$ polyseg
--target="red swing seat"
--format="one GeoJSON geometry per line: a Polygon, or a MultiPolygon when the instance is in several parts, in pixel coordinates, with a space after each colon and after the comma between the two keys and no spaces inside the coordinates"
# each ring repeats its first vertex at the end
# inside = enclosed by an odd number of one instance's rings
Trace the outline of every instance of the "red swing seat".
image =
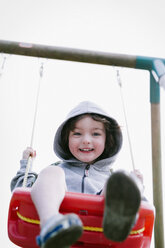
{"type": "MultiPolygon", "coordinates": [[[[77,193],[73,193],[67,192],[67,193],[62,203],[60,208],[60,212],[64,213],[69,213],[73,212],[79,215],[83,223],[84,229],[83,234],[79,240],[76,244],[72,245],[72,248],[77,248],[81,247],[88,248],[146,248],[150,248],[153,227],[154,223],[154,207],[150,205],[147,201],[142,201],[139,212],[139,217],[136,224],[133,228],[130,234],[126,240],[121,243],[113,242],[105,238],[102,228],[102,221],[104,206],[104,197],[102,196],[93,195],[77,193]]],[[[26,248],[37,248],[36,237],[40,233],[39,218],[37,212],[32,202],[30,194],[30,189],[18,188],[14,190],[11,200],[9,208],[8,221],[8,235],[11,241],[15,244],[21,247],[26,248]]]]}

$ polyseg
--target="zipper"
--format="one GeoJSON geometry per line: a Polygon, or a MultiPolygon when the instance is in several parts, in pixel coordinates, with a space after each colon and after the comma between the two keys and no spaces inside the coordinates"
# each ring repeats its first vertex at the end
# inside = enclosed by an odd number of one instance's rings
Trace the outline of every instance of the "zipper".
{"type": "Polygon", "coordinates": [[[84,174],[82,178],[82,181],[81,192],[84,193],[84,184],[85,178],[89,176],[89,171],[90,165],[88,165],[90,164],[86,165],[84,172],[84,174]]]}

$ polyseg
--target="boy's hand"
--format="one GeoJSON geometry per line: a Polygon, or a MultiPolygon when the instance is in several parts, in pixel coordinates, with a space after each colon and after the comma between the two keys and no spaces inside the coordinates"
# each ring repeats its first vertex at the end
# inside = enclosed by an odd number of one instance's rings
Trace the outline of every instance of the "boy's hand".
{"type": "Polygon", "coordinates": [[[137,169],[133,171],[132,170],[131,174],[136,176],[141,182],[143,185],[143,177],[142,173],[138,170],[137,169]]]}
{"type": "Polygon", "coordinates": [[[33,158],[37,157],[36,156],[36,151],[31,148],[32,147],[27,147],[26,150],[24,150],[23,154],[22,159],[26,159],[26,160],[31,156],[33,158]]]}

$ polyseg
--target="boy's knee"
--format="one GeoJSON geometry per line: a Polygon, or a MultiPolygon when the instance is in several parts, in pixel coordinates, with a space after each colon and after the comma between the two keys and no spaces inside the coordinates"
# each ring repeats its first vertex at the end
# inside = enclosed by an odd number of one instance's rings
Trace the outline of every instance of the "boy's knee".
{"type": "MultiPolygon", "coordinates": [[[[59,167],[55,166],[49,166],[45,168],[39,173],[38,180],[43,182],[47,182],[47,183],[49,182],[53,184],[57,183],[61,185],[62,184],[66,185],[65,178],[65,174],[63,169],[59,167]]],[[[66,186],[65,187],[66,189],[66,186]]]]}
{"type": "Polygon", "coordinates": [[[61,176],[65,177],[65,176],[64,172],[62,168],[55,166],[57,167],[53,166],[49,166],[45,168],[40,172],[40,174],[38,175],[49,176],[51,177],[52,175],[53,177],[57,176],[61,176]]]}
{"type": "Polygon", "coordinates": [[[65,179],[65,174],[63,169],[59,167],[55,166],[49,166],[45,168],[39,173],[39,174],[35,184],[33,186],[40,185],[47,187],[47,185],[58,185],[60,187],[64,187],[66,192],[67,190],[65,179]]]}

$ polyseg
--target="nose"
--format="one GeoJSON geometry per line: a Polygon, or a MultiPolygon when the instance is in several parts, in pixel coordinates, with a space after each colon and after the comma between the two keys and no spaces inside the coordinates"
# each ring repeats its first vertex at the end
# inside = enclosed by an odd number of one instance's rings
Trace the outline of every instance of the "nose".
{"type": "Polygon", "coordinates": [[[90,144],[91,140],[91,139],[90,135],[87,134],[83,136],[83,144],[90,144]]]}

